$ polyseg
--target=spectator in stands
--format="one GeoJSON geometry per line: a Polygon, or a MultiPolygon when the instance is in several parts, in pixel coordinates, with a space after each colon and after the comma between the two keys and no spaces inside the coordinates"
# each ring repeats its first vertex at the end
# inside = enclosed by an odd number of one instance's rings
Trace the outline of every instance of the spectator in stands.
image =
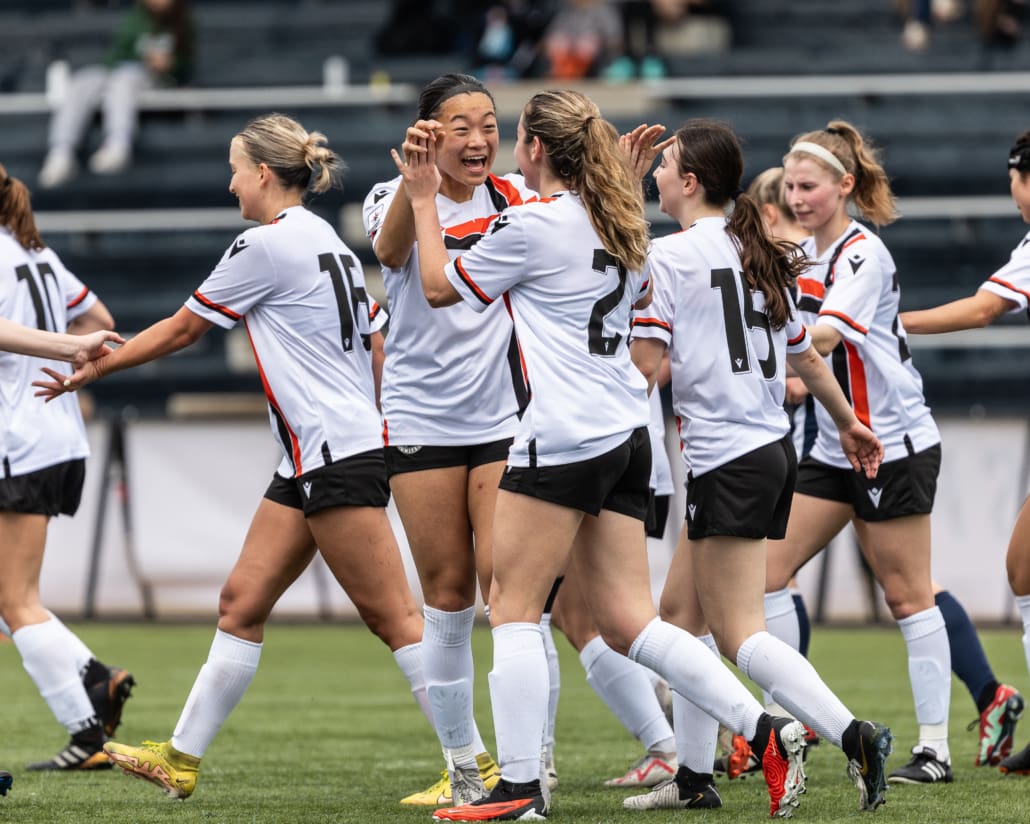
{"type": "Polygon", "coordinates": [[[685,16],[692,3],[687,0],[615,0],[621,12],[623,36],[622,53],[614,58],[603,71],[604,79],[614,82],[627,81],[637,76],[645,80],[660,79],[668,73],[658,47],[657,34],[660,26],[677,22],[685,16]]]}
{"type": "Polygon", "coordinates": [[[95,111],[102,107],[104,136],[99,149],[90,156],[89,167],[96,174],[115,174],[127,168],[130,162],[138,117],[137,101],[140,93],[146,89],[182,85],[190,80],[193,48],[193,25],[187,0],[140,0],[125,14],[104,65],[86,66],[73,73],[67,89],[52,118],[49,137],[49,150],[39,176],[40,187],[51,188],[64,184],[76,174],[78,167],[76,153],[95,111]]]}
{"type": "Polygon", "coordinates": [[[549,64],[549,73],[552,78],[564,81],[596,76],[605,63],[621,51],[623,32],[619,16],[606,0],[565,0],[544,35],[543,48],[549,64]]]}
{"type": "MultiPolygon", "coordinates": [[[[34,398],[29,383],[47,361],[11,354],[0,354],[0,378],[5,389],[0,397],[0,446],[5,470],[0,482],[0,544],[3,554],[3,571],[0,575],[0,632],[12,638],[27,672],[54,715],[70,736],[70,742],[54,757],[28,765],[29,770],[89,770],[110,766],[101,748],[120,720],[122,707],[135,681],[127,671],[102,665],[85,644],[42,604],[39,591],[39,578],[50,518],[62,514],[73,516],[79,506],[89,448],[78,402],[70,397],[44,406],[34,398]]],[[[27,187],[0,167],[0,292],[0,312],[4,344],[17,351],[49,357],[58,355],[85,363],[107,339],[119,340],[109,332],[89,337],[85,354],[64,349],[68,330],[85,333],[112,329],[113,318],[94,293],[65,268],[57,255],[45,246],[36,227],[27,187]],[[17,332],[16,324],[31,327],[17,332]]]]}

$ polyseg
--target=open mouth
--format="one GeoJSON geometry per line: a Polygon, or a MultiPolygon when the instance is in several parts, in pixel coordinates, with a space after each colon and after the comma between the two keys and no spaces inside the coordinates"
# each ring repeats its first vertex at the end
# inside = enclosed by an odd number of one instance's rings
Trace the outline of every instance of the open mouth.
{"type": "Polygon", "coordinates": [[[481,174],[487,172],[487,156],[483,155],[463,157],[461,163],[467,170],[474,174],[481,174]]]}

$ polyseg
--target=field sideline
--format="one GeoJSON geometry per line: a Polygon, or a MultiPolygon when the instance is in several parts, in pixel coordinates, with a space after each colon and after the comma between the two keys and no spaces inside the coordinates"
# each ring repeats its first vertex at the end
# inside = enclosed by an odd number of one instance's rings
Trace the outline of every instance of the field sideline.
{"type": "MultiPolygon", "coordinates": [[[[52,755],[67,742],[22,667],[13,645],[0,643],[0,687],[3,703],[0,767],[14,774],[14,789],[0,801],[0,822],[149,824],[153,822],[247,823],[430,822],[429,809],[401,807],[397,799],[432,782],[442,765],[438,747],[384,646],[357,626],[272,625],[268,631],[261,667],[250,690],[207,754],[195,795],[183,803],[167,799],[155,788],[115,772],[68,774],[25,773],[24,763],[52,755]]],[[[620,806],[628,791],[604,789],[600,781],[621,773],[639,754],[638,747],[590,690],[572,648],[556,633],[564,683],[559,707],[556,761],[560,780],[551,819],[572,824],[643,821],[649,824],[686,821],[753,822],[767,820],[768,804],[762,779],[716,782],[725,803],[721,810],[631,813],[620,806]]],[[[951,743],[956,779],[952,785],[892,788],[875,818],[857,813],[857,793],[845,778],[843,755],[825,743],[811,751],[807,766],[810,787],[793,821],[988,822],[1023,824],[1030,820],[1030,777],[1003,776],[994,769],[972,767],[977,735],[964,728],[977,714],[962,683],[953,681],[951,743]]],[[[73,628],[105,661],[132,669],[140,685],[127,707],[119,741],[167,740],[210,643],[213,626],[73,624],[73,628]]],[[[915,725],[900,632],[893,629],[815,629],[812,661],[855,714],[887,722],[898,737],[891,767],[907,762],[907,749],[914,743],[915,725]]],[[[1018,630],[983,631],[982,636],[997,677],[1029,694],[1030,686],[1018,630]]],[[[478,625],[474,637],[477,660],[477,716],[485,739],[493,742],[486,675],[491,657],[488,629],[478,625]]],[[[1030,737],[1030,717],[1017,729],[1016,746],[1021,749],[1030,737]]]]}

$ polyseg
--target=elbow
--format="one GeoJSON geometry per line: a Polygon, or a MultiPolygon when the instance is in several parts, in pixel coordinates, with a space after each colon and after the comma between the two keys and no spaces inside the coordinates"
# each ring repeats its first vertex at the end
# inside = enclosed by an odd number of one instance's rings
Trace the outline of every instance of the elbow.
{"type": "Polygon", "coordinates": [[[430,306],[434,308],[440,308],[448,306],[454,303],[453,294],[450,290],[436,289],[426,289],[424,292],[426,299],[430,306]]]}

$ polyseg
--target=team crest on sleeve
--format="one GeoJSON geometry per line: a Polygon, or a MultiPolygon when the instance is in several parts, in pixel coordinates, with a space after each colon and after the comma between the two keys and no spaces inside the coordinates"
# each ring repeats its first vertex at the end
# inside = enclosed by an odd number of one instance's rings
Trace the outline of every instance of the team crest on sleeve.
{"type": "Polygon", "coordinates": [[[866,260],[860,253],[857,252],[849,257],[848,261],[851,267],[853,274],[856,274],[866,260]]]}
{"type": "Polygon", "coordinates": [[[492,235],[509,224],[509,218],[507,214],[501,213],[494,221],[490,229],[492,235]]]}
{"type": "Polygon", "coordinates": [[[373,203],[378,203],[391,192],[386,188],[381,188],[373,191],[373,203]]]}
{"type": "Polygon", "coordinates": [[[250,247],[245,238],[241,236],[242,237],[237,238],[230,249],[228,257],[230,258],[250,247]]]}

